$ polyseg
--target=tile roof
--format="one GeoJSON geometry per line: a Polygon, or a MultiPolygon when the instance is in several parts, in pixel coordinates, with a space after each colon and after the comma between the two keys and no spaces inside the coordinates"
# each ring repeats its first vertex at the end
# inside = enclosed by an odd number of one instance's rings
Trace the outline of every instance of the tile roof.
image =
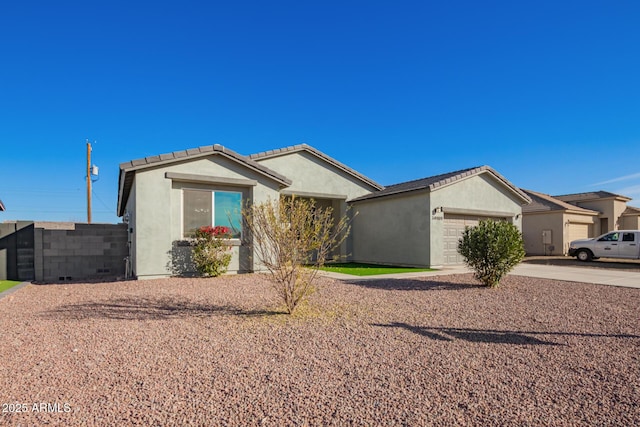
{"type": "Polygon", "coordinates": [[[120,164],[119,190],[118,199],[118,216],[123,215],[135,173],[138,170],[204,157],[215,155],[222,155],[272,179],[284,186],[289,186],[292,182],[286,177],[253,160],[246,156],[241,155],[221,145],[216,144],[206,146],[146,157],[145,158],[128,161],[120,164]]]}
{"type": "Polygon", "coordinates": [[[635,215],[640,215],[640,208],[631,206],[627,206],[625,210],[626,211],[623,211],[622,215],[628,216],[635,215]]]}
{"type": "Polygon", "coordinates": [[[523,206],[523,213],[529,213],[551,211],[569,211],[581,213],[597,215],[599,212],[579,207],[561,200],[549,195],[528,190],[522,189],[531,199],[532,201],[529,205],[523,206]]]}
{"type": "Polygon", "coordinates": [[[560,195],[553,196],[554,198],[559,199],[566,202],[578,202],[582,201],[595,200],[607,198],[619,198],[623,199],[627,201],[631,200],[631,198],[621,195],[613,193],[606,191],[596,191],[590,192],[579,193],[560,195]]]}
{"type": "Polygon", "coordinates": [[[423,178],[388,186],[382,190],[365,195],[352,200],[353,201],[360,201],[420,190],[426,190],[433,191],[461,180],[482,173],[490,173],[515,193],[527,204],[531,199],[523,192],[512,184],[489,166],[480,166],[423,178]]]}
{"type": "Polygon", "coordinates": [[[306,151],[327,162],[335,167],[360,180],[375,188],[380,190],[385,187],[342,163],[307,144],[299,144],[296,145],[258,153],[250,155],[249,158],[253,160],[258,161],[302,151],[306,151]]]}

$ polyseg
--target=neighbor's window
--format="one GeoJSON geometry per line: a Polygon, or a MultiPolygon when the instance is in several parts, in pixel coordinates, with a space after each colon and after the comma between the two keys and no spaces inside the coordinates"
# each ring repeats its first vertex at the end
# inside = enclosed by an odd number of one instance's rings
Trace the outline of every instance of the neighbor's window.
{"type": "Polygon", "coordinates": [[[197,229],[203,226],[224,226],[229,227],[232,238],[240,238],[242,219],[241,213],[242,205],[242,193],[238,192],[183,189],[183,238],[189,238],[194,237],[197,229]]]}

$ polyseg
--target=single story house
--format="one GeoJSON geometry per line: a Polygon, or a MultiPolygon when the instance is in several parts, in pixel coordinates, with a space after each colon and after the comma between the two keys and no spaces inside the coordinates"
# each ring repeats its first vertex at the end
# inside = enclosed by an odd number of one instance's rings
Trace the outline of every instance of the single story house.
{"type": "MultiPolygon", "coordinates": [[[[304,144],[245,157],[220,145],[208,146],[130,161],[120,165],[118,204],[118,213],[129,226],[129,259],[128,274],[142,278],[163,277],[174,274],[183,274],[191,270],[189,241],[196,229],[203,225],[224,225],[233,228],[232,245],[233,254],[229,272],[248,272],[260,269],[242,230],[241,209],[248,203],[258,203],[277,198],[282,194],[313,198],[322,206],[331,206],[338,215],[347,212],[347,200],[382,189],[381,185],[308,145],[304,144]]],[[[345,242],[339,252],[346,257],[349,243],[345,242]]]]}
{"type": "Polygon", "coordinates": [[[473,225],[481,218],[501,218],[520,226],[521,206],[529,202],[529,197],[488,166],[483,166],[387,187],[381,185],[316,149],[305,144],[244,156],[220,145],[207,146],[129,161],[120,165],[118,201],[118,213],[127,225],[129,250],[127,274],[143,279],[189,273],[194,270],[190,260],[190,240],[196,228],[205,225],[228,225],[234,230],[231,242],[233,254],[229,272],[247,272],[261,269],[242,228],[241,209],[247,204],[263,202],[284,195],[312,198],[321,206],[331,206],[338,216],[359,212],[353,218],[351,233],[339,250],[341,256],[354,261],[436,267],[461,262],[455,250],[459,236],[465,225],[473,225]]]}
{"type": "Polygon", "coordinates": [[[523,207],[523,214],[522,229],[526,253],[532,255],[562,255],[567,253],[569,244],[573,240],[589,237],[593,237],[599,212],[574,205],[555,198],[549,195],[528,190],[523,190],[532,200],[531,204],[523,207]]]}
{"type": "Polygon", "coordinates": [[[353,261],[424,267],[437,267],[460,264],[464,261],[456,249],[459,239],[466,226],[475,226],[483,219],[505,220],[521,228],[522,205],[529,203],[529,197],[497,172],[488,166],[480,166],[389,186],[382,190],[350,200],[353,209],[358,212],[353,224],[353,261]]]}
{"type": "Polygon", "coordinates": [[[523,190],[532,199],[532,203],[523,207],[523,233],[527,254],[534,255],[562,255],[567,254],[570,241],[593,237],[618,229],[637,229],[640,224],[640,209],[626,205],[632,198],[605,191],[588,192],[553,196],[528,190],[523,190]]]}

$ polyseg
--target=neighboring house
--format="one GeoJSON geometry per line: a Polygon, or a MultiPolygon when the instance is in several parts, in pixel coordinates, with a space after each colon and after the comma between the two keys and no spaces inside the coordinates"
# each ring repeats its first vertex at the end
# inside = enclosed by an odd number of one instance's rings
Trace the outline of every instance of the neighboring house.
{"type": "Polygon", "coordinates": [[[562,255],[568,252],[569,243],[574,240],[598,236],[610,231],[620,229],[637,229],[640,222],[640,209],[626,205],[632,199],[628,197],[604,191],[570,194],[555,196],[524,190],[534,200],[531,204],[523,208],[523,231],[526,252],[531,255],[562,255]]]}
{"type": "Polygon", "coordinates": [[[463,261],[457,250],[458,241],[466,226],[475,226],[482,219],[506,220],[521,228],[522,205],[530,202],[528,196],[489,166],[481,166],[389,186],[382,190],[352,200],[351,205],[358,213],[353,224],[353,261],[427,267],[461,264],[463,261]]]}
{"type": "MultiPolygon", "coordinates": [[[[231,226],[234,231],[232,242],[233,255],[229,272],[245,272],[259,269],[242,228],[241,209],[249,203],[258,203],[277,198],[282,194],[296,194],[302,197],[313,197],[321,205],[332,206],[337,213],[345,213],[347,200],[381,189],[380,185],[309,146],[303,145],[262,153],[247,157],[219,145],[213,145],[130,161],[120,165],[118,215],[123,216],[129,230],[129,274],[142,278],[160,277],[191,272],[189,240],[197,227],[210,224],[231,226]]],[[[346,255],[348,243],[339,251],[346,255]]]]}
{"type": "Polygon", "coordinates": [[[594,210],[599,212],[598,219],[598,225],[595,231],[597,236],[613,230],[624,229],[623,224],[623,215],[627,210],[627,202],[633,199],[628,197],[605,191],[598,191],[594,192],[589,192],[554,196],[555,198],[583,208],[594,210]]]}
{"type": "Polygon", "coordinates": [[[621,216],[621,224],[620,229],[627,230],[640,230],[640,208],[630,206],[626,206],[628,207],[623,212],[621,216]]]}
{"type": "Polygon", "coordinates": [[[522,189],[532,199],[532,203],[523,207],[523,214],[522,229],[526,253],[532,255],[562,255],[567,253],[569,243],[573,240],[592,237],[597,224],[598,211],[579,207],[555,198],[549,195],[522,189]]]}
{"type": "Polygon", "coordinates": [[[526,195],[489,167],[480,167],[388,187],[383,186],[310,146],[303,144],[281,149],[245,156],[218,145],[208,146],[130,161],[120,165],[118,213],[128,225],[129,241],[129,264],[127,273],[142,279],[192,273],[190,238],[198,227],[205,225],[225,225],[233,228],[231,272],[247,272],[261,269],[242,227],[241,209],[248,204],[261,202],[287,195],[314,199],[319,206],[332,207],[337,216],[354,213],[351,233],[338,251],[343,258],[357,261],[434,267],[462,262],[456,251],[458,238],[466,225],[476,224],[480,218],[496,218],[508,220],[520,226],[521,205],[530,202],[526,195]]]}

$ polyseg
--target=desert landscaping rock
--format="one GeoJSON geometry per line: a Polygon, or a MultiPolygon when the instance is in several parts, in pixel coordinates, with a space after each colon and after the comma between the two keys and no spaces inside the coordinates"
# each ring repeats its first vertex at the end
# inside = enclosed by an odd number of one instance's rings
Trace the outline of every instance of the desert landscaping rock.
{"type": "Polygon", "coordinates": [[[284,315],[264,275],[257,274],[205,279],[170,279],[92,284],[30,285],[0,301],[0,324],[2,328],[0,391],[0,425],[195,425],[357,425],[520,425],[625,425],[640,425],[640,290],[509,276],[498,290],[482,288],[467,274],[418,279],[390,279],[349,283],[322,278],[318,291],[294,316],[284,315]]]}

